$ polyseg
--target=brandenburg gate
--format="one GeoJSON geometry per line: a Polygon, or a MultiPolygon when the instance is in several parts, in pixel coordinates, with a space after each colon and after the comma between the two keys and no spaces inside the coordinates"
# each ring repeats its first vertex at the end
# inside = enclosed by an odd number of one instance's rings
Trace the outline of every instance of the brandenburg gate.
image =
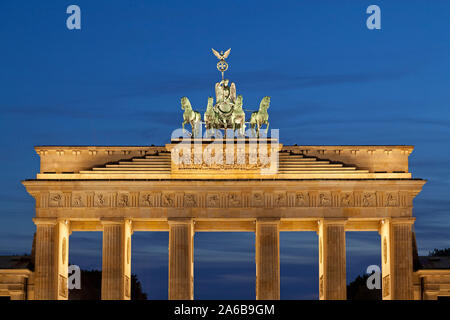
{"type": "MultiPolygon", "coordinates": [[[[243,133],[247,122],[255,131],[253,137],[221,137],[216,131],[214,137],[201,138],[197,132],[201,119],[186,97],[182,99],[183,121],[192,125],[192,137],[181,138],[176,133],[166,146],[41,146],[34,148],[40,157],[40,171],[34,179],[22,181],[36,205],[35,299],[67,299],[69,239],[73,231],[103,231],[102,278],[102,299],[130,299],[132,236],[134,232],[169,231],[169,299],[194,299],[194,237],[197,232],[255,232],[256,299],[280,299],[280,232],[315,231],[318,236],[319,262],[319,299],[346,299],[346,231],[379,231],[380,237],[383,299],[413,299],[413,200],[426,181],[412,178],[408,166],[408,157],[414,149],[410,146],[285,146],[276,138],[261,137],[259,130],[262,124],[268,125],[269,97],[263,98],[259,110],[253,113],[250,122],[238,118],[242,110],[242,96],[236,96],[236,86],[223,79],[216,87],[216,105],[209,98],[204,120],[208,130],[229,128],[243,133]]],[[[225,54],[220,53],[219,62],[225,62],[225,54]]]]}

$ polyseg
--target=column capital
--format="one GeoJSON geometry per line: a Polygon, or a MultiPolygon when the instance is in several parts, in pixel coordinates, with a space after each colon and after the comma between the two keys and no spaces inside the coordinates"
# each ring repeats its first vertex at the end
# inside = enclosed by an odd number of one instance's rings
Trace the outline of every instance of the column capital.
{"type": "Polygon", "coordinates": [[[344,225],[347,223],[348,219],[340,218],[323,218],[318,220],[318,225],[320,226],[321,224],[326,225],[344,225]]]}
{"type": "Polygon", "coordinates": [[[168,218],[167,221],[169,225],[180,224],[193,224],[194,222],[195,221],[191,218],[168,218]]]}
{"type": "Polygon", "coordinates": [[[102,225],[113,224],[120,224],[131,223],[131,219],[121,218],[102,218],[101,217],[100,222],[102,225]]]}
{"type": "Polygon", "coordinates": [[[269,217],[267,218],[258,218],[256,219],[256,223],[261,224],[279,224],[280,222],[280,218],[275,218],[269,217]]]}
{"type": "Polygon", "coordinates": [[[414,223],[416,219],[415,217],[408,217],[404,218],[391,218],[390,221],[393,224],[414,224],[414,223]]]}
{"type": "Polygon", "coordinates": [[[382,229],[385,224],[389,223],[392,225],[401,225],[408,224],[413,225],[416,219],[415,217],[402,217],[398,218],[385,218],[380,220],[379,223],[379,228],[378,232],[381,236],[382,229]]]}
{"type": "Polygon", "coordinates": [[[37,225],[56,225],[58,223],[58,219],[56,218],[38,218],[36,217],[32,219],[36,226],[37,225]]]}

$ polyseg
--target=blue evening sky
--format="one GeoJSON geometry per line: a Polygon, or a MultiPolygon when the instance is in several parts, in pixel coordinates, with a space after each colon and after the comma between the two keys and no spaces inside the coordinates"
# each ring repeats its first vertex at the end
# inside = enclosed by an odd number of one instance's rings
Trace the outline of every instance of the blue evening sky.
{"type": "MultiPolygon", "coordinates": [[[[39,159],[32,147],[36,145],[155,145],[168,143],[171,131],[181,125],[180,96],[188,96],[195,109],[203,111],[219,76],[211,47],[221,50],[232,48],[227,76],[236,83],[238,93],[244,95],[244,108],[253,109],[266,94],[272,97],[269,111],[271,127],[280,129],[280,141],[285,144],[329,145],[340,144],[396,144],[415,145],[415,150],[410,157],[410,169],[415,177],[429,180],[415,201],[416,231],[420,253],[425,254],[434,248],[450,247],[450,2],[442,0],[374,1],[328,1],[322,0],[300,1],[175,1],[113,0],[31,1],[1,0],[0,5],[0,147],[3,155],[0,159],[1,176],[0,195],[0,254],[29,253],[35,228],[32,222],[34,202],[19,181],[35,177],[39,169],[39,159]],[[66,28],[66,7],[72,4],[81,6],[82,29],[71,31],[66,28]],[[381,7],[381,30],[368,30],[366,8],[373,3],[381,7]]],[[[195,297],[200,299],[229,298],[254,298],[254,235],[250,233],[202,233],[195,236],[195,297]]],[[[316,233],[281,233],[281,279],[282,299],[305,299],[318,297],[317,242],[316,233]]],[[[138,275],[151,299],[167,298],[167,233],[136,233],[133,237],[133,272],[138,275]]],[[[371,264],[380,264],[378,233],[347,233],[347,280],[352,280],[371,264]]],[[[86,268],[101,268],[101,233],[74,233],[71,238],[70,261],[86,268]]]]}

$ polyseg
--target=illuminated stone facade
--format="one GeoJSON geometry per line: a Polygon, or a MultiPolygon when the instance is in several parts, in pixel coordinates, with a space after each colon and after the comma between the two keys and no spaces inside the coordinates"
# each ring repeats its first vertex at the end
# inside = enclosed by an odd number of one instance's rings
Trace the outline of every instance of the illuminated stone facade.
{"type": "MultiPolygon", "coordinates": [[[[378,231],[381,237],[383,299],[414,299],[412,243],[413,201],[426,181],[412,178],[408,168],[408,157],[414,148],[407,146],[283,146],[276,141],[267,148],[271,166],[277,170],[264,172],[254,166],[240,166],[224,168],[205,168],[202,164],[182,167],[175,160],[174,150],[180,142],[174,141],[166,146],[148,147],[93,147],[49,146],[35,147],[41,159],[41,169],[35,179],[22,181],[27,190],[36,199],[36,261],[34,299],[67,299],[67,272],[70,233],[80,231],[103,231],[102,299],[130,299],[131,244],[133,232],[169,231],[169,299],[193,299],[194,237],[196,232],[233,231],[255,232],[256,299],[280,299],[280,280],[279,233],[293,231],[316,231],[318,235],[319,257],[319,286],[320,299],[346,299],[346,260],[345,233],[352,231],[378,231]]],[[[207,142],[203,142],[200,146],[203,151],[207,142]]],[[[243,141],[247,149],[250,141],[243,141]]],[[[187,144],[194,147],[193,140],[187,144]]]]}

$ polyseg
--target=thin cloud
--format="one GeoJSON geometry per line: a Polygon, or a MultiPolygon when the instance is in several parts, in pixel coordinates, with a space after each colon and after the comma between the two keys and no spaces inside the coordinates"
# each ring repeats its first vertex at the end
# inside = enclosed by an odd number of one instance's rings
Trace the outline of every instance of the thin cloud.
{"type": "MultiPolygon", "coordinates": [[[[101,87],[94,95],[90,93],[84,98],[71,99],[54,106],[42,105],[0,106],[3,114],[28,115],[33,117],[40,116],[87,118],[108,118],[117,116],[116,111],[111,114],[112,109],[107,103],[114,99],[114,101],[139,97],[148,97],[152,98],[167,95],[173,95],[180,97],[190,93],[207,90],[212,92],[213,81],[211,81],[209,74],[202,74],[191,76],[173,74],[154,77],[146,83],[140,79],[133,83],[133,78],[111,84],[107,87],[101,87]]],[[[279,73],[270,70],[240,73],[235,74],[236,79],[246,84],[246,90],[270,90],[271,92],[279,90],[299,89],[347,84],[367,83],[377,81],[397,79],[407,75],[411,72],[402,70],[372,73],[335,74],[321,75],[296,75],[279,73]]],[[[126,114],[131,116],[127,109],[126,114]]],[[[123,109],[118,109],[123,112],[123,109]]]]}

